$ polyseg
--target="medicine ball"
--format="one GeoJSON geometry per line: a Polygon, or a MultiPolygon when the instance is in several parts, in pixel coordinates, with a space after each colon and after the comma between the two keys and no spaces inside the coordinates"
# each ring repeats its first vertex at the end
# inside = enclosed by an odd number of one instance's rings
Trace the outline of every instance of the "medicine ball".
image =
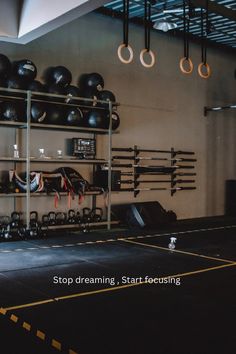
{"type": "Polygon", "coordinates": [[[84,124],[84,120],[83,113],[78,107],[75,107],[67,109],[66,114],[66,124],[71,125],[79,126],[83,126],[84,124]]]}
{"type": "MultiPolygon", "coordinates": [[[[112,102],[116,102],[116,99],[114,94],[110,91],[106,90],[101,90],[103,91],[98,92],[97,97],[98,100],[107,101],[107,102],[111,101],[112,102]]],[[[99,106],[107,107],[108,105],[109,104],[103,103],[99,103],[99,106]]]]}
{"type": "Polygon", "coordinates": [[[88,98],[90,100],[82,100],[80,101],[81,105],[87,106],[91,106],[95,107],[97,104],[97,91],[94,91],[90,89],[87,89],[82,91],[82,97],[88,98]]]}
{"type": "MultiPolygon", "coordinates": [[[[112,130],[116,130],[119,127],[120,123],[120,118],[117,112],[112,112],[112,130]]],[[[110,116],[109,112],[106,113],[105,124],[105,129],[109,129],[109,120],[110,116]]]]}
{"type": "Polygon", "coordinates": [[[13,64],[13,69],[15,74],[16,74],[24,80],[28,82],[33,81],[37,75],[37,69],[35,65],[32,61],[27,59],[23,59],[23,60],[18,61],[13,64]]]}
{"type": "Polygon", "coordinates": [[[89,127],[92,128],[105,128],[106,119],[105,115],[103,111],[94,110],[90,110],[87,114],[86,118],[86,122],[89,127]]]}
{"type": "MultiPolygon", "coordinates": [[[[53,84],[49,86],[47,86],[47,92],[51,94],[60,95],[65,95],[65,88],[62,86],[57,84],[53,84]]],[[[49,97],[51,96],[47,97],[48,100],[61,102],[65,100],[63,98],[53,97],[49,97]]]]}
{"type": "Polygon", "coordinates": [[[0,77],[0,87],[4,87],[2,88],[6,87],[6,79],[2,77],[0,77]]]}
{"type": "Polygon", "coordinates": [[[52,68],[49,73],[47,79],[49,83],[52,83],[60,85],[64,87],[70,84],[72,80],[72,75],[71,73],[66,67],[62,66],[59,66],[52,68]]]}
{"type": "Polygon", "coordinates": [[[11,63],[7,56],[3,55],[5,54],[0,54],[0,76],[1,78],[5,78],[10,74],[11,70],[11,63]]]}
{"type": "Polygon", "coordinates": [[[50,104],[49,106],[48,104],[46,118],[45,123],[58,125],[63,124],[64,116],[64,110],[62,106],[61,106],[50,104]]]}
{"type": "Polygon", "coordinates": [[[119,127],[120,123],[120,118],[117,112],[112,112],[112,130],[115,130],[119,127]]]}
{"type": "Polygon", "coordinates": [[[88,74],[83,74],[80,78],[79,83],[80,81],[80,86],[84,89],[90,89],[96,91],[96,90],[101,91],[104,87],[104,80],[103,78],[100,74],[96,73],[92,73],[88,74]]]}
{"type": "Polygon", "coordinates": [[[28,84],[27,89],[33,92],[45,92],[46,90],[46,89],[45,85],[40,82],[41,81],[35,80],[33,81],[32,82],[28,84]]]}
{"type": "Polygon", "coordinates": [[[11,121],[16,121],[20,120],[22,113],[21,107],[20,106],[17,102],[9,101],[7,102],[3,102],[1,109],[2,111],[2,117],[4,120],[11,121]]]}
{"type": "Polygon", "coordinates": [[[66,104],[67,103],[70,103],[79,104],[79,100],[74,100],[70,97],[78,97],[82,95],[81,92],[81,90],[77,87],[72,85],[68,85],[67,87],[66,85],[65,91],[65,95],[69,97],[65,99],[66,104]]]}
{"type": "Polygon", "coordinates": [[[31,107],[31,121],[35,123],[44,123],[47,113],[45,105],[40,102],[32,102],[31,107]]]}
{"type": "Polygon", "coordinates": [[[6,83],[6,87],[12,89],[25,89],[25,84],[23,80],[19,77],[15,75],[11,75],[7,80],[6,83]]]}

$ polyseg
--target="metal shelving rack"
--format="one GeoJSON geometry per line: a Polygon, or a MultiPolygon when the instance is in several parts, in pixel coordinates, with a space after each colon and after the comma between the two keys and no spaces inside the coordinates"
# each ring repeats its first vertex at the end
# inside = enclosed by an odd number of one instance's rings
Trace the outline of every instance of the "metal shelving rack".
{"type": "MultiPolygon", "coordinates": [[[[32,196],[46,196],[46,193],[42,193],[34,194],[30,192],[30,179],[31,163],[58,163],[97,164],[106,163],[108,166],[107,211],[107,221],[102,223],[103,225],[107,225],[107,229],[110,230],[112,222],[111,221],[111,177],[112,155],[112,134],[114,133],[112,130],[112,114],[113,108],[118,106],[118,103],[109,101],[96,100],[96,102],[105,105],[105,107],[97,107],[89,106],[90,103],[95,101],[92,99],[81,97],[73,97],[73,101],[78,101],[88,102],[88,105],[80,103],[76,104],[53,101],[50,99],[52,98],[65,100],[69,96],[28,91],[24,90],[0,88],[0,100],[22,100],[27,102],[27,117],[26,122],[0,121],[0,126],[18,129],[26,129],[26,157],[20,158],[0,157],[0,161],[19,163],[26,163],[26,176],[27,186],[26,193],[1,194],[0,197],[26,197],[26,228],[30,229],[30,216],[31,206],[30,201],[32,196]],[[95,134],[104,134],[108,135],[107,160],[101,159],[92,160],[68,159],[59,158],[57,159],[40,159],[32,158],[30,153],[31,141],[31,129],[35,129],[70,132],[81,132],[95,134]],[[59,105],[93,109],[98,109],[107,110],[109,113],[109,128],[107,129],[81,127],[60,125],[44,124],[31,122],[31,102],[40,102],[59,105]],[[8,94],[4,95],[3,92],[8,94]]],[[[93,196],[101,194],[97,192],[87,192],[86,195],[93,195],[93,196]]],[[[67,195],[67,193],[62,193],[62,195],[67,195]]]]}

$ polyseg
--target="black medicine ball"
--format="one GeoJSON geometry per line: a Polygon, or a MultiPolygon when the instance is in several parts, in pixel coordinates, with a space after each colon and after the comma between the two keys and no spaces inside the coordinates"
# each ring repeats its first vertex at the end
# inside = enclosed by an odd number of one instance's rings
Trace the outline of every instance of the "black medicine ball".
{"type": "Polygon", "coordinates": [[[80,103],[85,106],[91,106],[95,107],[97,104],[97,91],[94,91],[90,89],[87,89],[82,91],[82,97],[90,99],[88,100],[81,100],[80,103]]]}
{"type": "Polygon", "coordinates": [[[102,76],[98,73],[91,73],[89,74],[83,74],[80,79],[79,81],[81,85],[82,88],[87,89],[95,90],[101,91],[104,87],[104,80],[102,76]]]}
{"type": "Polygon", "coordinates": [[[70,84],[72,80],[72,75],[71,73],[66,67],[62,66],[58,66],[51,69],[48,75],[48,79],[47,79],[49,83],[52,83],[60,85],[64,87],[70,84]]]}
{"type": "Polygon", "coordinates": [[[32,82],[28,84],[27,89],[33,92],[45,92],[46,90],[46,89],[45,85],[40,82],[41,81],[35,80],[33,81],[32,82]]]}
{"type": "Polygon", "coordinates": [[[2,119],[9,121],[16,121],[20,120],[22,115],[22,111],[20,106],[18,103],[11,101],[7,102],[3,102],[1,109],[2,111],[2,119]]]}
{"type": "MultiPolygon", "coordinates": [[[[106,90],[101,90],[103,91],[98,92],[97,97],[98,100],[106,101],[107,102],[111,101],[112,102],[116,102],[116,99],[114,94],[110,91],[106,90]]],[[[99,106],[103,106],[106,107],[109,105],[105,103],[99,103],[99,106]]]]}
{"type": "Polygon", "coordinates": [[[40,102],[32,102],[31,107],[31,121],[35,123],[44,123],[47,113],[45,105],[40,102]]]}
{"type": "MultiPolygon", "coordinates": [[[[120,118],[117,112],[112,112],[112,130],[116,130],[119,127],[120,123],[120,118]]],[[[109,112],[107,112],[106,117],[105,126],[103,126],[107,129],[109,129],[109,120],[110,116],[109,112]]]]}
{"type": "Polygon", "coordinates": [[[0,54],[0,76],[1,78],[5,78],[10,74],[11,70],[11,63],[7,56],[3,55],[5,54],[0,54]]]}
{"type": "Polygon", "coordinates": [[[15,75],[13,75],[9,77],[6,82],[6,87],[12,89],[25,89],[25,84],[23,80],[19,77],[15,75]]]}
{"type": "Polygon", "coordinates": [[[1,77],[0,78],[0,87],[6,87],[6,79],[1,77]]]}
{"type": "Polygon", "coordinates": [[[46,118],[45,123],[58,125],[63,124],[64,116],[64,111],[63,107],[58,105],[57,105],[52,104],[48,105],[46,118]]]}
{"type": "Polygon", "coordinates": [[[106,117],[104,113],[104,112],[96,110],[90,110],[87,114],[86,118],[86,122],[89,127],[92,128],[105,128],[106,122],[106,117]]]}
{"type": "Polygon", "coordinates": [[[27,59],[23,59],[14,63],[13,68],[14,66],[14,73],[16,74],[24,80],[28,82],[31,81],[33,81],[37,75],[37,69],[35,65],[32,61],[27,59]]]}
{"type": "Polygon", "coordinates": [[[120,123],[120,118],[117,112],[112,112],[112,130],[115,130],[119,127],[120,123]]]}
{"type": "Polygon", "coordinates": [[[84,124],[83,112],[77,107],[73,107],[75,108],[71,108],[67,109],[66,114],[66,124],[71,125],[79,126],[83,126],[84,124]]]}
{"type": "MultiPolygon", "coordinates": [[[[62,86],[57,84],[53,84],[47,87],[47,92],[51,94],[60,95],[65,95],[65,88],[62,86]]],[[[49,96],[45,98],[52,101],[56,101],[61,102],[65,100],[62,98],[50,96],[49,96]]]]}
{"type": "Polygon", "coordinates": [[[72,97],[78,97],[82,95],[80,89],[77,87],[72,85],[68,85],[69,86],[66,86],[65,90],[65,94],[67,97],[65,100],[66,103],[70,103],[79,104],[79,100],[73,100],[72,97]]]}

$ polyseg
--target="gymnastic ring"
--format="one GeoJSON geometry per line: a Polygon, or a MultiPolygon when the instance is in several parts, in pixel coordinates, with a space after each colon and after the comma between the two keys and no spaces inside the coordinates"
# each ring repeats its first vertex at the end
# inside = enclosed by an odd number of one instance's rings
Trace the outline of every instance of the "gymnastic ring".
{"type": "Polygon", "coordinates": [[[193,64],[190,58],[184,57],[180,59],[180,64],[179,62],[180,70],[185,74],[191,74],[193,70],[193,64]],[[189,65],[189,70],[187,70],[185,69],[183,64],[185,63],[183,62],[187,62],[189,65]]]}
{"type": "Polygon", "coordinates": [[[153,52],[152,51],[145,48],[140,52],[140,59],[141,63],[144,67],[149,68],[153,67],[155,63],[155,56],[153,52]],[[144,60],[144,54],[147,53],[150,55],[151,59],[151,60],[150,64],[147,64],[144,60]]]}
{"type": "Polygon", "coordinates": [[[130,45],[127,45],[123,43],[124,44],[121,44],[118,48],[117,53],[119,58],[122,63],[128,64],[132,62],[133,58],[133,50],[130,45]],[[128,59],[124,59],[121,54],[121,52],[123,48],[127,48],[129,52],[129,57],[128,59]]]}
{"type": "Polygon", "coordinates": [[[209,65],[207,63],[201,62],[198,66],[198,73],[200,76],[201,77],[205,79],[209,78],[211,74],[211,70],[209,65]],[[202,69],[203,65],[206,69],[207,73],[205,74],[203,74],[202,69]]]}

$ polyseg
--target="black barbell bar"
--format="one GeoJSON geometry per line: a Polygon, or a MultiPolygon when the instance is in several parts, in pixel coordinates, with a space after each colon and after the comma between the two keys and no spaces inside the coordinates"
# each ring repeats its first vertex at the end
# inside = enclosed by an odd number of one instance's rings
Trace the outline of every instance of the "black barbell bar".
{"type": "MultiPolygon", "coordinates": [[[[172,154],[174,152],[170,150],[165,150],[147,149],[141,149],[135,148],[137,149],[131,148],[112,148],[112,151],[132,152],[136,151],[137,152],[145,152],[162,153],[168,153],[172,154]]],[[[192,155],[196,154],[194,152],[178,150],[179,151],[174,151],[175,154],[192,155]]]]}
{"type": "Polygon", "coordinates": [[[175,191],[186,190],[196,190],[196,187],[177,187],[171,188],[162,187],[158,188],[123,188],[118,191],[132,191],[136,192],[145,191],[156,191],[160,190],[158,191],[165,190],[175,191]]]}
{"type": "MultiPolygon", "coordinates": [[[[137,181],[133,180],[121,180],[120,183],[123,184],[141,183],[170,183],[173,181],[169,180],[135,180],[137,181]]],[[[187,183],[195,183],[195,180],[183,180],[179,179],[181,180],[175,180],[175,183],[180,183],[178,184],[187,183]]]]}
{"type": "Polygon", "coordinates": [[[160,173],[163,168],[163,171],[167,170],[172,171],[176,169],[194,169],[195,167],[196,166],[188,165],[179,165],[167,166],[163,166],[159,165],[155,166],[150,165],[142,166],[135,164],[112,164],[112,167],[130,168],[132,168],[133,167],[140,171],[144,169],[160,169],[160,173]]]}
{"type": "MultiPolygon", "coordinates": [[[[127,172],[121,172],[121,175],[124,176],[136,176],[141,174],[142,175],[166,175],[166,173],[160,172],[145,172],[141,173],[127,172]]],[[[196,176],[196,173],[174,173],[173,175],[174,177],[179,176],[196,176]]]]}
{"type": "Polygon", "coordinates": [[[182,162],[180,161],[189,162],[195,162],[198,160],[196,159],[177,158],[166,158],[146,157],[142,157],[136,156],[138,157],[130,156],[121,156],[117,155],[119,156],[113,156],[112,159],[115,160],[123,159],[124,160],[148,160],[165,161],[175,161],[182,162]]]}

